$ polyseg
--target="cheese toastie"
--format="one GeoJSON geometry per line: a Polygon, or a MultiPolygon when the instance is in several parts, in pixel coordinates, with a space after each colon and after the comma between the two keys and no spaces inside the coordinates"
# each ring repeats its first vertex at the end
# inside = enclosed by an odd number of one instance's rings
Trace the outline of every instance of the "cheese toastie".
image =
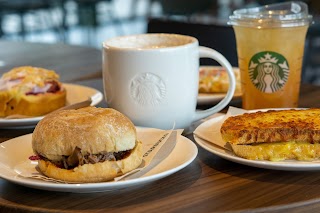
{"type": "Polygon", "coordinates": [[[230,117],[224,121],[220,130],[223,140],[230,143],[234,153],[240,157],[253,160],[264,160],[277,161],[289,159],[310,161],[311,160],[320,159],[320,109],[312,108],[314,109],[298,110],[294,109],[286,110],[269,110],[265,112],[246,113],[241,115],[230,117]]]}

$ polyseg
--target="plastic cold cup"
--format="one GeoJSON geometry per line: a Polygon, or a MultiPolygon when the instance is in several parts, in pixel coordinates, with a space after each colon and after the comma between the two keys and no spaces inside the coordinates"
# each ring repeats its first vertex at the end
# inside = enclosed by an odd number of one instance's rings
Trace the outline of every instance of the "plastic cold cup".
{"type": "Polygon", "coordinates": [[[305,39],[307,30],[312,18],[308,13],[308,8],[306,4],[302,2],[286,2],[253,8],[236,10],[229,18],[229,24],[233,25],[236,37],[238,59],[241,76],[241,85],[243,93],[243,109],[249,109],[297,107],[299,95],[305,39]]]}

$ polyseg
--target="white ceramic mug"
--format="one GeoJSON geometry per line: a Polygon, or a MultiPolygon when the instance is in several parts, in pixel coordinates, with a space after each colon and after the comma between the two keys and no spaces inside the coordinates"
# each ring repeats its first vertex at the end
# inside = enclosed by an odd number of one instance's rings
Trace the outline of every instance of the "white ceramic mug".
{"type": "Polygon", "coordinates": [[[206,47],[199,47],[198,40],[193,37],[183,35],[171,34],[143,34],[139,35],[135,35],[112,38],[103,43],[103,72],[104,90],[105,96],[108,106],[117,110],[123,113],[131,119],[136,126],[151,127],[166,129],[171,129],[175,123],[175,128],[185,128],[191,125],[191,123],[211,115],[221,110],[229,103],[233,96],[235,89],[235,78],[232,67],[228,61],[221,54],[214,50],[206,47]],[[216,105],[209,109],[202,111],[196,111],[199,79],[199,57],[212,58],[225,67],[229,76],[229,81],[230,85],[226,96],[216,105]]]}

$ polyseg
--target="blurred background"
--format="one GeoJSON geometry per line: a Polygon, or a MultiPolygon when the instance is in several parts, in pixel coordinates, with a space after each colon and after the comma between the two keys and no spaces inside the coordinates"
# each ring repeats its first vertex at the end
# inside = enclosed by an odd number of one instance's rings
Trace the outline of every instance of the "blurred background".
{"type": "MultiPolygon", "coordinates": [[[[11,40],[52,43],[63,43],[75,45],[91,46],[100,49],[104,40],[117,36],[150,32],[180,33],[197,37],[201,45],[212,47],[220,52],[230,61],[233,66],[237,66],[236,44],[233,29],[227,25],[228,17],[235,9],[247,7],[251,7],[285,1],[267,0],[153,0],[0,0],[0,36],[2,40],[11,40]]],[[[307,36],[302,81],[320,85],[320,27],[319,22],[320,0],[305,0],[309,7],[310,12],[314,18],[313,23],[309,29],[307,36]]],[[[211,61],[202,60],[200,64],[211,64],[211,61]]]]}

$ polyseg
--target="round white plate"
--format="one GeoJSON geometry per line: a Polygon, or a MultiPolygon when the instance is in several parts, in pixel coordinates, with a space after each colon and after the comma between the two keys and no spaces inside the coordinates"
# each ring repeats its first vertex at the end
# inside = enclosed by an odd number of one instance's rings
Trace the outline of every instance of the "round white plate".
{"type": "MultiPolygon", "coordinates": [[[[226,93],[199,93],[197,99],[197,104],[201,105],[215,103],[223,99],[226,95],[226,93]]],[[[233,100],[237,99],[242,97],[242,93],[235,93],[232,99],[233,100]]]]}
{"type": "MultiPolygon", "coordinates": [[[[278,170],[297,171],[313,171],[320,170],[320,160],[310,161],[304,161],[288,160],[275,162],[271,161],[249,160],[239,157],[233,154],[233,152],[227,150],[222,148],[207,140],[201,138],[194,134],[194,138],[197,143],[203,148],[210,152],[227,160],[237,163],[245,165],[250,166],[261,168],[278,170]]],[[[207,121],[198,126],[199,130],[203,131],[207,131],[207,129],[212,127],[221,120],[222,116],[217,117],[207,121]],[[207,122],[212,122],[210,126],[206,125],[207,122]]],[[[254,112],[259,110],[253,110],[248,112],[254,112]]],[[[210,140],[215,141],[211,137],[210,140]]]]}
{"type": "MultiPolygon", "coordinates": [[[[71,84],[63,84],[66,89],[67,93],[67,105],[73,104],[79,102],[86,100],[90,97],[92,98],[92,104],[90,105],[94,106],[101,102],[103,98],[103,94],[99,91],[93,88],[88,87],[79,85],[71,84]]],[[[40,117],[36,117],[17,119],[0,119],[0,128],[15,127],[35,126],[43,117],[44,116],[38,116],[40,117]]]]}
{"type": "MultiPolygon", "coordinates": [[[[21,136],[2,143],[0,147],[0,177],[11,182],[28,187],[45,190],[54,191],[58,191],[80,193],[87,193],[105,191],[114,190],[126,187],[135,186],[133,185],[143,184],[163,178],[176,172],[182,169],[191,163],[197,155],[198,151],[197,146],[192,141],[180,135],[178,136],[178,140],[175,147],[170,155],[159,164],[141,177],[135,179],[121,180],[117,182],[112,181],[108,182],[79,184],[70,184],[47,182],[46,181],[28,178],[24,178],[18,175],[14,170],[15,166],[29,158],[33,153],[31,145],[31,140],[32,134],[21,136]]],[[[146,131],[150,131],[150,129],[144,128],[143,129],[137,128],[137,133],[142,134],[146,131]]]]}

